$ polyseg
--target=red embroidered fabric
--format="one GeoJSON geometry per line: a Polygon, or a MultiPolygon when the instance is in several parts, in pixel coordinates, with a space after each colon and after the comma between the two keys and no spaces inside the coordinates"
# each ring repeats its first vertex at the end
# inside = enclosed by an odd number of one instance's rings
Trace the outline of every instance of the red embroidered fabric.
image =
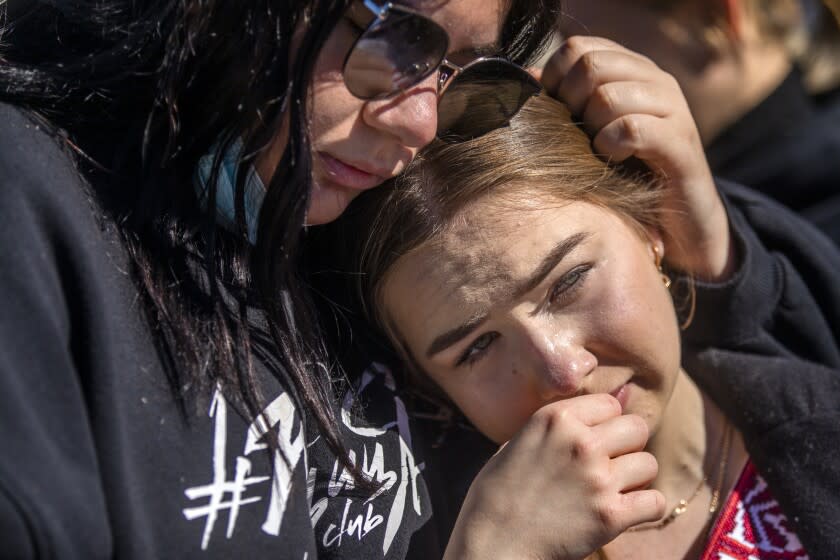
{"type": "Polygon", "coordinates": [[[728,497],[713,527],[701,560],[808,560],[808,556],[788,520],[770,491],[766,483],[757,471],[751,461],[748,461],[734,489],[728,497]]]}

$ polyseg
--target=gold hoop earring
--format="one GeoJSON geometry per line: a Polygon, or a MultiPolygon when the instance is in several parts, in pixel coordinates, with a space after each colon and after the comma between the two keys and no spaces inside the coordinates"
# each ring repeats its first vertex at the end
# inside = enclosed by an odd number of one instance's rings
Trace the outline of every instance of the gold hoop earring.
{"type": "Polygon", "coordinates": [[[662,281],[666,289],[670,288],[672,282],[669,276],[664,273],[662,265],[662,255],[658,246],[652,243],[652,249],[654,253],[655,259],[655,265],[660,275],[662,281]]]}
{"type": "Polygon", "coordinates": [[[696,287],[692,279],[689,278],[689,306],[686,318],[680,325],[680,330],[684,331],[692,324],[696,310],[696,287]]]}

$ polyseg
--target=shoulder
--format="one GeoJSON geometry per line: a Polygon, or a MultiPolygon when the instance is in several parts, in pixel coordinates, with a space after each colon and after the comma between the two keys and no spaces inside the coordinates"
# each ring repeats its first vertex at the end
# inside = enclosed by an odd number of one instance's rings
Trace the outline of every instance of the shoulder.
{"type": "Polygon", "coordinates": [[[19,324],[52,321],[65,332],[71,320],[69,310],[99,292],[115,292],[111,278],[122,275],[114,271],[125,266],[125,253],[112,221],[102,219],[103,215],[73,157],[57,138],[29,115],[13,106],[0,104],[0,203],[0,283],[5,287],[0,296],[0,307],[19,324]]]}
{"type": "Polygon", "coordinates": [[[4,123],[0,131],[0,172],[4,184],[17,185],[24,184],[36,177],[49,178],[68,178],[77,173],[72,159],[62,148],[60,144],[45,126],[24,111],[12,105],[0,104],[0,122],[4,123]]]}
{"type": "Polygon", "coordinates": [[[107,232],[113,227],[106,227],[100,218],[103,214],[93,195],[92,190],[78,168],[75,156],[60,138],[32,116],[16,107],[6,104],[0,104],[0,177],[0,259],[16,262],[22,259],[34,265],[35,257],[39,255],[41,264],[67,262],[83,254],[101,254],[106,248],[103,243],[108,236],[108,246],[118,239],[107,232]]]}
{"type": "Polygon", "coordinates": [[[0,121],[3,125],[0,129],[0,215],[9,227],[20,228],[22,221],[38,216],[51,215],[55,218],[62,217],[66,220],[85,220],[92,217],[91,200],[84,181],[68,148],[42,124],[19,108],[6,104],[0,104],[0,121]]]}

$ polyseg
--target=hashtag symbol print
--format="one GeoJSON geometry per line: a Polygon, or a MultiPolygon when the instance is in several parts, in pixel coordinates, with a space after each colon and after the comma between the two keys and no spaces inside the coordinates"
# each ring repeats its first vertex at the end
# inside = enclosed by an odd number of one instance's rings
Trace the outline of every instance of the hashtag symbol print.
{"type": "Polygon", "coordinates": [[[189,520],[206,517],[204,533],[202,539],[202,550],[206,550],[214,527],[220,512],[228,510],[228,521],[226,535],[228,539],[232,536],[240,507],[261,501],[261,497],[244,498],[244,494],[248,487],[267,481],[270,477],[264,476],[250,477],[251,462],[243,457],[237,457],[234,478],[227,481],[226,463],[226,439],[227,431],[226,420],[227,414],[226,403],[218,391],[214,397],[210,410],[210,416],[215,418],[213,461],[213,480],[211,484],[189,488],[184,491],[189,500],[207,499],[206,505],[183,509],[183,515],[189,520]]]}

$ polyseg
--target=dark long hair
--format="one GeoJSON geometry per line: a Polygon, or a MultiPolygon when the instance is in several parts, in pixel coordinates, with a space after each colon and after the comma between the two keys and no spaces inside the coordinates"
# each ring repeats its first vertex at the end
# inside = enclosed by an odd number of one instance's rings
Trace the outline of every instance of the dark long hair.
{"type": "MultiPolygon", "coordinates": [[[[182,407],[189,391],[217,384],[253,418],[263,402],[250,364],[254,353],[275,363],[274,374],[293,387],[297,402],[313,416],[331,449],[346,461],[332,407],[331,371],[309,295],[298,274],[299,249],[311,184],[311,157],[306,122],[308,89],[316,56],[291,57],[293,34],[301,53],[318,53],[345,10],[350,0],[21,0],[4,4],[8,12],[0,33],[0,101],[14,104],[41,121],[67,146],[107,214],[116,219],[128,250],[173,391],[182,407]],[[192,183],[198,160],[216,146],[219,154],[239,138],[244,144],[239,170],[244,170],[274,137],[284,118],[290,132],[286,149],[270,184],[260,213],[257,245],[250,247],[244,222],[244,173],[238,174],[235,196],[238,231],[230,235],[214,226],[216,179],[222,161],[216,158],[206,200],[202,205],[192,183]]],[[[556,15],[544,0],[513,0],[501,37],[503,50],[516,61],[525,62],[544,44],[556,15]]]]}

